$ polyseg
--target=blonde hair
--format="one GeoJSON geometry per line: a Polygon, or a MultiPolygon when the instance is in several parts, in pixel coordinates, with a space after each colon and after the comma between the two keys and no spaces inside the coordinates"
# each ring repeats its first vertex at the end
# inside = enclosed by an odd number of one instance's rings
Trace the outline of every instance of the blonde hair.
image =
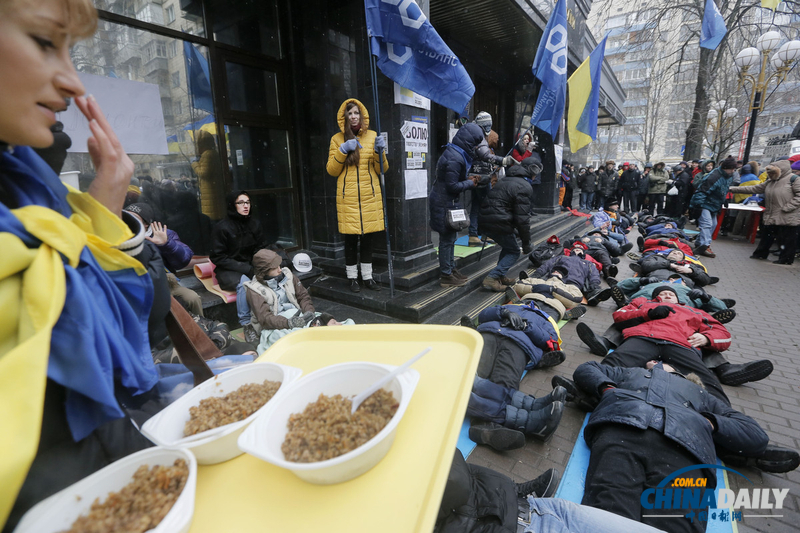
{"type": "MultiPolygon", "coordinates": [[[[98,16],[97,11],[91,0],[56,0],[64,6],[66,14],[65,23],[67,33],[72,37],[80,39],[90,37],[97,30],[98,16]]],[[[36,9],[36,5],[31,6],[31,0],[0,0],[0,15],[4,16],[10,12],[18,10],[22,7],[30,9],[36,9]]]]}

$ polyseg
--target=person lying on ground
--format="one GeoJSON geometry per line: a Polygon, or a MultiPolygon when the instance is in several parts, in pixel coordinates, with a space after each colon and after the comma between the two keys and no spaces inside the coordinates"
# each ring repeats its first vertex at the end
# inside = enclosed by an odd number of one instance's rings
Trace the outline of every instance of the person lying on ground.
{"type": "Polygon", "coordinates": [[[618,256],[627,251],[632,247],[632,243],[627,243],[621,246],[609,237],[608,228],[605,226],[591,231],[579,239],[587,248],[587,255],[591,257],[601,264],[603,277],[606,279],[615,277],[618,273],[618,269],[616,266],[619,262],[618,256]]]}
{"type": "Polygon", "coordinates": [[[513,303],[514,298],[519,298],[526,303],[535,302],[535,306],[557,321],[575,319],[585,314],[586,308],[580,305],[583,299],[583,295],[580,288],[571,281],[564,281],[568,274],[567,268],[561,266],[555,266],[547,279],[528,277],[522,278],[509,289],[514,293],[510,295],[513,303]]]}
{"type": "Polygon", "coordinates": [[[550,469],[534,479],[523,483],[516,483],[506,475],[482,466],[466,463],[461,453],[456,449],[433,531],[435,533],[509,533],[524,530],[525,533],[590,532],[595,533],[658,533],[656,529],[602,510],[561,499],[552,498],[558,486],[559,474],[555,469],[550,469]]]}
{"type": "MultiPolygon", "coordinates": [[[[684,516],[697,509],[672,507],[652,512],[643,509],[641,503],[643,492],[676,471],[696,465],[716,465],[715,447],[735,452],[742,456],[759,457],[765,452],[769,438],[755,420],[734,409],[706,391],[701,380],[694,374],[682,374],[669,364],[650,359],[643,367],[622,368],[591,362],[580,365],[574,372],[575,385],[586,395],[600,400],[587,422],[584,438],[591,451],[582,504],[605,510],[668,532],[704,532],[707,523],[684,516]]],[[[712,469],[689,470],[684,476],[704,477],[708,480],[707,489],[716,488],[716,471],[712,469]]],[[[654,504],[654,493],[649,499],[654,504]]]]}
{"type": "Polygon", "coordinates": [[[586,259],[586,247],[578,241],[571,249],[565,249],[563,254],[549,259],[535,270],[533,277],[540,279],[549,279],[555,267],[560,266],[566,270],[567,274],[562,278],[565,283],[569,283],[579,288],[587,298],[599,291],[601,281],[597,268],[586,259]]]}
{"type": "Polygon", "coordinates": [[[666,281],[671,275],[676,273],[680,275],[686,285],[691,288],[701,287],[718,282],[720,278],[709,276],[702,265],[688,261],[685,254],[681,250],[673,249],[664,254],[665,250],[653,253],[630,265],[631,269],[643,277],[652,277],[666,281]]]}
{"type": "MultiPolygon", "coordinates": [[[[541,440],[549,438],[559,423],[563,409],[563,389],[536,400],[517,391],[525,370],[553,367],[565,361],[565,355],[560,349],[560,340],[555,322],[546,314],[533,305],[504,305],[487,308],[479,314],[477,329],[483,339],[483,347],[472,394],[469,401],[467,414],[472,417],[470,436],[476,443],[489,445],[501,451],[524,447],[526,434],[541,440]]],[[[462,326],[476,328],[468,316],[463,316],[462,326]]]]}

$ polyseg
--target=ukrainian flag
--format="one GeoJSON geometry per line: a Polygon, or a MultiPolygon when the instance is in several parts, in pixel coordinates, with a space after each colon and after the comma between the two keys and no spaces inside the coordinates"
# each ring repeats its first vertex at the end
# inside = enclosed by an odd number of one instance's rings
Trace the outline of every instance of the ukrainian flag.
{"type": "Polygon", "coordinates": [[[573,153],[592,142],[597,137],[597,128],[599,101],[599,92],[606,40],[607,34],[587,58],[568,80],[569,96],[569,105],[567,127],[570,144],[570,149],[573,153]]]}

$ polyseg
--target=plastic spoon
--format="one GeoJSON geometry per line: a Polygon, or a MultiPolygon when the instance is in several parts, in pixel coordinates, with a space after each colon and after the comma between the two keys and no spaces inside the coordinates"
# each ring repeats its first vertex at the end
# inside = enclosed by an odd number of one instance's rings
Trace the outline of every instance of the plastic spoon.
{"type": "Polygon", "coordinates": [[[351,415],[354,414],[361,403],[397,376],[409,368],[409,367],[432,349],[431,347],[428,347],[421,352],[374,383],[368,388],[353,398],[352,403],[351,415]]]}

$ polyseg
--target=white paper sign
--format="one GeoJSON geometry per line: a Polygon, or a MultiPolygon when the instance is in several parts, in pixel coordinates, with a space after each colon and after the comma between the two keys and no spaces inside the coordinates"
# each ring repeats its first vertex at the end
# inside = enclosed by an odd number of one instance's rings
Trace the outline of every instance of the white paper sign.
{"type": "Polygon", "coordinates": [[[448,142],[452,144],[453,139],[456,134],[458,130],[451,124],[449,129],[448,132],[448,142]]]}
{"type": "Polygon", "coordinates": [[[424,159],[423,154],[417,152],[413,153],[408,151],[408,155],[406,160],[408,169],[419,169],[423,168],[424,159]]]}
{"type": "Polygon", "coordinates": [[[556,144],[554,147],[554,153],[556,161],[556,167],[555,171],[557,176],[560,174],[562,166],[563,152],[563,146],[556,144]]]}
{"type": "Polygon", "coordinates": [[[405,141],[405,152],[428,152],[428,125],[423,123],[409,121],[405,121],[400,131],[405,141]]]}
{"type": "Polygon", "coordinates": [[[385,147],[384,152],[388,157],[388,132],[381,132],[380,136],[383,137],[385,147]]]}
{"type": "Polygon", "coordinates": [[[398,84],[394,82],[394,103],[407,105],[428,110],[430,110],[430,99],[420,95],[408,89],[402,87],[398,84]]]}
{"type": "Polygon", "coordinates": [[[427,170],[404,170],[405,182],[405,199],[423,198],[427,197],[427,170]]]}
{"type": "Polygon", "coordinates": [[[242,149],[237,149],[236,151],[236,155],[237,165],[239,166],[243,166],[244,164],[243,157],[243,153],[242,149]]]}
{"type": "MultiPolygon", "coordinates": [[[[150,154],[165,155],[169,154],[160,94],[158,85],[122,79],[78,73],[79,78],[86,88],[86,93],[94,96],[105,114],[108,121],[118,137],[126,154],[150,154]]],[[[64,125],[64,131],[71,137],[72,145],[68,152],[87,152],[87,140],[91,135],[87,120],[73,102],[66,112],[58,113],[58,118],[64,125]]]]}

